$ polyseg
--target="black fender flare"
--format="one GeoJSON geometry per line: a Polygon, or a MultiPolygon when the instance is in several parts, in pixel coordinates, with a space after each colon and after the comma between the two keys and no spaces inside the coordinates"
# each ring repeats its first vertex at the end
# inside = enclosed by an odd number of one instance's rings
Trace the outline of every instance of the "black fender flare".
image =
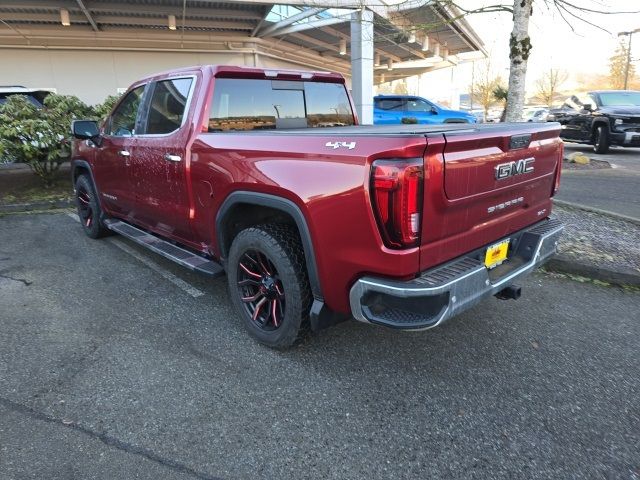
{"type": "Polygon", "coordinates": [[[591,123],[591,127],[592,131],[596,131],[595,130],[598,126],[602,125],[606,126],[611,132],[611,123],[608,117],[600,117],[598,118],[594,118],[591,123]]]}
{"type": "Polygon", "coordinates": [[[85,169],[88,171],[95,190],[98,191],[97,187],[91,166],[86,160],[79,159],[75,159],[71,161],[71,170],[70,168],[71,173],[72,181],[75,187],[75,181],[77,178],[77,171],[80,169],[85,169]]]}
{"type": "Polygon", "coordinates": [[[103,217],[105,216],[103,203],[102,202],[102,198],[97,184],[94,177],[93,171],[90,164],[86,160],[80,159],[73,159],[71,162],[71,168],[70,168],[72,183],[75,191],[75,182],[77,178],[77,171],[80,169],[86,169],[89,173],[93,187],[98,198],[97,199],[101,209],[103,217]]]}
{"type": "Polygon", "coordinates": [[[267,207],[282,211],[292,217],[298,229],[302,242],[310,285],[314,298],[319,301],[323,300],[322,290],[319,278],[314,249],[308,225],[305,216],[297,205],[291,200],[274,195],[259,192],[243,191],[233,191],[224,201],[218,211],[215,222],[217,242],[221,258],[224,262],[224,257],[230,246],[225,244],[223,224],[232,207],[238,204],[247,204],[267,207]]]}

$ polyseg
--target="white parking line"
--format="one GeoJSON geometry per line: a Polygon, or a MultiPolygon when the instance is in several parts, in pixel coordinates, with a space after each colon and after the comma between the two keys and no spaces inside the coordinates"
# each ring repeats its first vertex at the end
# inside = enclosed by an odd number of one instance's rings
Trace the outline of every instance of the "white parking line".
{"type": "MultiPolygon", "coordinates": [[[[108,238],[107,240],[113,245],[132,256],[145,265],[190,295],[195,298],[205,295],[205,293],[171,273],[155,262],[144,256],[126,244],[122,240],[115,238],[108,238]]],[[[68,216],[77,222],[79,222],[79,218],[77,214],[73,213],[67,213],[68,216]]]]}

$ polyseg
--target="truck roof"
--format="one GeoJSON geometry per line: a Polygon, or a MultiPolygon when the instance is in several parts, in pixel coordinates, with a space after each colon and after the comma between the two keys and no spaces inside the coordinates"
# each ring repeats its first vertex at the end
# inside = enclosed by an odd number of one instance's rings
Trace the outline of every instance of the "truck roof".
{"type": "Polygon", "coordinates": [[[636,90],[595,90],[595,91],[588,92],[594,94],[613,93],[640,93],[640,91],[636,90]]]}
{"type": "Polygon", "coordinates": [[[196,71],[206,72],[208,69],[214,77],[226,78],[260,78],[306,80],[315,81],[322,81],[334,83],[344,83],[344,78],[341,74],[325,71],[318,71],[272,68],[265,68],[225,65],[194,65],[196,66],[178,68],[152,74],[140,80],[140,82],[165,77],[192,74],[196,71]]]}

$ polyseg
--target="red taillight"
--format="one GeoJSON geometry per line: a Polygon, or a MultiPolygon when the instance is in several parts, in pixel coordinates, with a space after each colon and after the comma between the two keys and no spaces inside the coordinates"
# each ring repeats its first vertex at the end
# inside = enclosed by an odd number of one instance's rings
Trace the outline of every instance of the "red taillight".
{"type": "Polygon", "coordinates": [[[564,156],[564,144],[560,142],[559,146],[559,150],[558,161],[556,169],[554,184],[553,192],[552,193],[552,197],[559,189],[560,185],[560,181],[562,168],[564,156]]]}
{"type": "Polygon", "coordinates": [[[376,160],[372,166],[371,192],[374,210],[384,241],[389,247],[400,248],[415,246],[419,243],[421,223],[423,180],[423,160],[419,158],[407,160],[376,160]]]}

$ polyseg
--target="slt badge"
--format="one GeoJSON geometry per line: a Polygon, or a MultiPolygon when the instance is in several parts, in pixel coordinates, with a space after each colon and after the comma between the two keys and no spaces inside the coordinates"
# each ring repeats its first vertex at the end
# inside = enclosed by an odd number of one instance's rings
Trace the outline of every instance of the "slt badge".
{"type": "Polygon", "coordinates": [[[332,147],[333,149],[337,149],[341,147],[347,148],[350,150],[355,148],[356,146],[356,142],[352,141],[353,142],[328,142],[324,145],[327,147],[332,147]]]}

